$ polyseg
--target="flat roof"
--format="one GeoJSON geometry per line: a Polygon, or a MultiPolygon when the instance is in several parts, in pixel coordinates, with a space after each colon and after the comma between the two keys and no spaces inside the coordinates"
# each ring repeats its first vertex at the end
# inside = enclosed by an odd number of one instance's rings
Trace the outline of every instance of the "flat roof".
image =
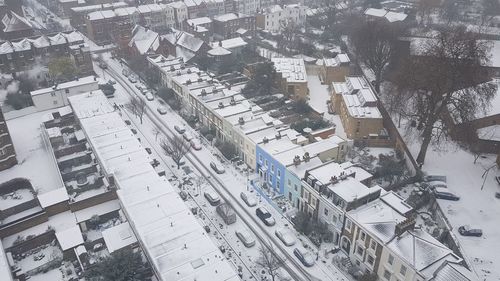
{"type": "Polygon", "coordinates": [[[114,251],[119,250],[125,247],[137,242],[137,239],[134,234],[129,223],[125,222],[107,229],[102,232],[102,236],[109,252],[109,253],[113,253],[114,251]]]}
{"type": "Polygon", "coordinates": [[[63,187],[38,195],[37,197],[39,201],[42,208],[45,208],[49,206],[55,205],[55,204],[69,200],[69,197],[67,191],[65,187],[63,187]]]}
{"type": "Polygon", "coordinates": [[[94,83],[97,85],[98,81],[96,80],[94,76],[87,76],[77,79],[79,80],[75,80],[55,85],[56,86],[41,89],[30,92],[31,96],[33,96],[45,94],[60,90],[81,86],[94,83]]]}
{"type": "Polygon", "coordinates": [[[83,222],[89,220],[95,215],[99,216],[104,215],[110,213],[114,211],[120,210],[120,205],[119,200],[112,200],[100,204],[94,205],[94,206],[77,211],[74,212],[77,223],[83,222]]]}
{"type": "Polygon", "coordinates": [[[307,76],[304,61],[303,59],[289,58],[272,58],[271,60],[273,63],[277,73],[281,73],[282,77],[286,79],[288,83],[289,82],[307,82],[307,76]]]}
{"type": "Polygon", "coordinates": [[[238,276],[217,247],[211,240],[185,204],[171,185],[164,177],[160,177],[151,165],[151,160],[140,143],[132,133],[118,113],[114,111],[106,97],[101,93],[75,95],[69,98],[70,103],[87,137],[103,167],[106,174],[113,174],[118,188],[117,192],[123,211],[126,215],[133,231],[150,261],[158,277],[162,280],[174,281],[179,280],[239,280],[238,276]]]}
{"type": "Polygon", "coordinates": [[[82,234],[79,226],[77,225],[62,231],[58,232],[55,233],[57,239],[63,251],[73,248],[84,243],[82,234]]]}

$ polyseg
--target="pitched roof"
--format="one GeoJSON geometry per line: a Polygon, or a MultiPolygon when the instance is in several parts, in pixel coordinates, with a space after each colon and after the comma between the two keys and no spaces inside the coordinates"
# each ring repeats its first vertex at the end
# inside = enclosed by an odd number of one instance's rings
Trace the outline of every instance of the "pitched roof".
{"type": "Polygon", "coordinates": [[[447,262],[439,268],[434,274],[434,276],[429,280],[436,281],[447,281],[451,280],[458,281],[469,281],[478,280],[477,276],[475,276],[472,272],[468,270],[463,266],[459,264],[450,262],[447,262]]]}
{"type": "Polygon", "coordinates": [[[10,11],[10,13],[5,14],[5,15],[2,20],[3,26],[4,24],[3,32],[7,33],[8,32],[14,32],[19,31],[28,30],[33,28],[32,24],[25,18],[19,15],[12,11],[10,11]]]}
{"type": "Polygon", "coordinates": [[[426,232],[420,229],[413,230],[408,230],[388,243],[387,246],[390,250],[404,260],[413,268],[419,272],[425,274],[432,274],[435,270],[431,270],[432,272],[428,272],[428,268],[437,266],[449,260],[459,262],[461,259],[453,254],[453,251],[444,245],[426,232]]]}
{"type": "Polygon", "coordinates": [[[196,53],[202,46],[204,42],[204,41],[188,33],[184,32],[182,32],[178,38],[177,43],[177,45],[196,53]]]}
{"type": "Polygon", "coordinates": [[[150,51],[154,51],[153,52],[157,50],[159,46],[159,34],[150,29],[148,29],[139,25],[136,25],[133,30],[133,36],[128,45],[130,47],[134,46],[142,56],[150,51]]]}

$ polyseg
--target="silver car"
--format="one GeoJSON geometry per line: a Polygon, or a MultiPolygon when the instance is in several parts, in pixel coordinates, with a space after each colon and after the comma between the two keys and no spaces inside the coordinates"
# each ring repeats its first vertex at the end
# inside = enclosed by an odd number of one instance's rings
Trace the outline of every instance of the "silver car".
{"type": "Polygon", "coordinates": [[[236,230],[235,233],[238,238],[243,244],[245,247],[249,248],[255,245],[255,240],[249,232],[245,230],[236,230]]]}
{"type": "Polygon", "coordinates": [[[281,228],[276,230],[275,231],[275,235],[282,241],[284,245],[289,246],[291,246],[295,244],[296,242],[296,240],[294,236],[289,229],[285,228],[281,228]]]}
{"type": "Polygon", "coordinates": [[[248,193],[242,192],[240,194],[241,199],[250,207],[256,206],[257,204],[256,198],[251,195],[246,194],[248,193]]]}

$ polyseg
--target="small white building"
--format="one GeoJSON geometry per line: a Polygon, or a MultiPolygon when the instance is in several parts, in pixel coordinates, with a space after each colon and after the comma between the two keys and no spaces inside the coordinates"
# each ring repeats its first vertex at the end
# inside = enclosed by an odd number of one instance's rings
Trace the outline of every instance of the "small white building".
{"type": "Polygon", "coordinates": [[[305,26],[306,20],[306,13],[307,7],[299,4],[293,4],[291,5],[285,5],[282,7],[278,5],[274,5],[269,7],[264,10],[262,14],[258,16],[257,25],[259,27],[274,33],[279,32],[286,26],[289,24],[293,24],[297,27],[301,27],[305,26]]]}
{"type": "Polygon", "coordinates": [[[76,80],[54,85],[53,87],[46,88],[33,91],[30,93],[34,105],[38,111],[44,111],[50,109],[66,106],[69,104],[67,98],[71,96],[87,92],[98,90],[98,82],[96,77],[92,76],[87,76],[76,80]]]}

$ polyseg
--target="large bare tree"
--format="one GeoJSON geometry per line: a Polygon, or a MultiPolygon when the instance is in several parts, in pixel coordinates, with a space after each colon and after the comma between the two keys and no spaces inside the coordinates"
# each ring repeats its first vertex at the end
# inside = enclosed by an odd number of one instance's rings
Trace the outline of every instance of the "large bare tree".
{"type": "Polygon", "coordinates": [[[130,99],[129,103],[126,104],[126,108],[133,114],[140,119],[141,125],[143,122],[143,118],[146,111],[146,101],[140,98],[134,96],[130,99]]]}
{"type": "Polygon", "coordinates": [[[375,90],[379,93],[384,70],[391,60],[396,44],[398,36],[402,33],[402,25],[395,23],[389,23],[385,21],[377,20],[373,20],[359,19],[351,32],[351,41],[354,47],[355,54],[359,60],[372,70],[375,76],[374,85],[375,90]]]}
{"type": "Polygon", "coordinates": [[[432,140],[437,144],[451,131],[455,119],[460,123],[466,123],[475,118],[478,113],[485,112],[490,105],[490,101],[496,90],[495,84],[490,83],[490,72],[482,66],[488,61],[488,52],[489,46],[484,41],[478,40],[478,35],[468,31],[462,26],[448,28],[440,33],[436,38],[427,40],[420,45],[421,55],[409,57],[394,76],[394,82],[397,86],[389,97],[406,101],[393,109],[410,121],[408,123],[411,129],[416,129],[420,135],[422,143],[416,161],[423,166],[427,150],[432,140]]]}
{"type": "Polygon", "coordinates": [[[269,243],[271,245],[269,248],[263,245],[260,245],[259,250],[259,256],[255,262],[257,266],[258,266],[267,272],[273,281],[275,281],[279,276],[279,270],[284,267],[285,260],[277,253],[275,248],[269,243]]]}
{"type": "Polygon", "coordinates": [[[191,147],[189,142],[186,141],[182,136],[178,135],[174,135],[174,137],[168,140],[166,139],[162,140],[161,144],[160,144],[166,155],[170,156],[177,165],[178,170],[180,167],[181,161],[184,156],[188,153],[191,147]]]}

